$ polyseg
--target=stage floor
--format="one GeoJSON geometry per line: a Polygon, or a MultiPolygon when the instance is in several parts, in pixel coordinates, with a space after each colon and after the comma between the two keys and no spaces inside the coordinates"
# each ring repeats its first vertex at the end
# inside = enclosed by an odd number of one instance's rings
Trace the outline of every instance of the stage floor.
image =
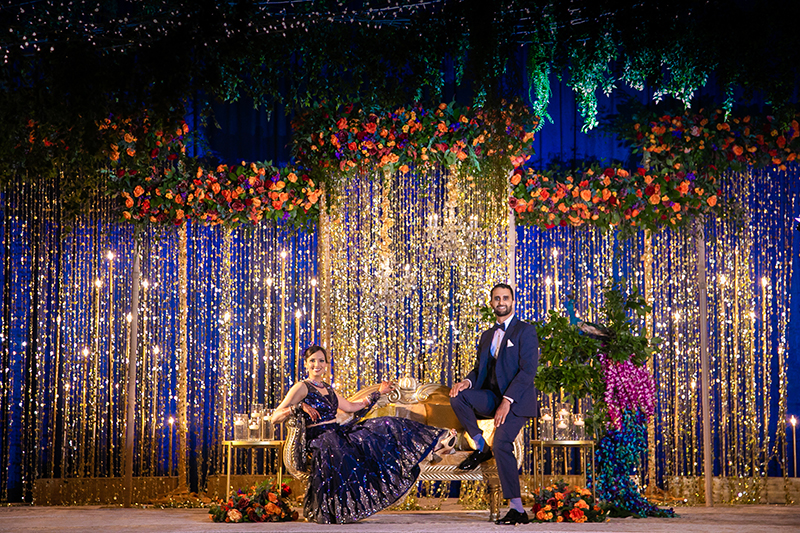
{"type": "MultiPolygon", "coordinates": [[[[760,531],[795,533],[800,530],[800,506],[761,505],[719,506],[713,508],[697,507],[678,508],[679,517],[674,519],[613,519],[603,524],[532,524],[511,528],[488,523],[488,511],[478,511],[382,512],[357,524],[334,526],[326,526],[303,522],[254,524],[216,524],[211,522],[205,509],[127,509],[95,506],[75,507],[36,507],[15,505],[0,508],[0,532],[94,532],[98,533],[125,532],[147,533],[208,532],[311,532],[344,531],[362,533],[426,532],[445,533],[461,533],[508,530],[546,532],[635,532],[658,533],[710,532],[718,533],[760,531]]],[[[458,506],[445,506],[454,509],[458,506]]]]}

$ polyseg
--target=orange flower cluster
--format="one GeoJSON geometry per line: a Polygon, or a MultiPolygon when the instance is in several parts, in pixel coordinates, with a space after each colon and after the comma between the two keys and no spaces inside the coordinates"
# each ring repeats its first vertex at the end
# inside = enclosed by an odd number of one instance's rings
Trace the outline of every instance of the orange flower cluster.
{"type": "Polygon", "coordinates": [[[690,220],[691,215],[708,212],[717,206],[719,193],[713,176],[681,172],[667,173],[649,172],[640,168],[633,172],[620,168],[593,167],[573,173],[540,173],[515,171],[511,178],[512,194],[509,199],[509,205],[515,212],[519,223],[547,228],[558,226],[591,226],[606,229],[616,227],[658,230],[665,226],[678,226],[690,220]]]}
{"type": "Polygon", "coordinates": [[[562,480],[557,483],[535,491],[535,502],[532,509],[535,521],[542,522],[601,522],[605,520],[607,515],[607,510],[601,507],[595,500],[590,490],[576,486],[570,486],[562,480]]]}
{"type": "Polygon", "coordinates": [[[193,176],[179,169],[171,169],[162,175],[148,176],[143,183],[136,184],[131,191],[123,190],[118,194],[126,206],[122,214],[125,220],[158,224],[181,225],[191,218],[207,224],[224,224],[235,226],[245,223],[257,224],[265,219],[288,222],[301,226],[318,218],[318,201],[323,191],[307,174],[288,168],[278,169],[264,163],[243,164],[229,169],[228,165],[221,165],[214,169],[205,169],[199,166],[193,176]]]}
{"type": "Polygon", "coordinates": [[[157,127],[151,124],[149,116],[145,113],[136,119],[128,118],[107,118],[97,123],[98,130],[102,136],[105,151],[114,167],[145,173],[154,168],[163,168],[185,157],[186,148],[185,141],[189,131],[188,125],[182,120],[169,126],[169,132],[163,127],[157,127]]]}
{"type": "Polygon", "coordinates": [[[782,170],[786,170],[786,163],[795,161],[800,153],[800,114],[777,119],[772,116],[727,116],[720,108],[710,112],[701,109],[697,114],[688,110],[681,114],[667,114],[659,115],[649,112],[641,112],[617,127],[621,137],[638,150],[644,152],[646,160],[651,167],[658,167],[670,171],[719,171],[729,168],[739,171],[750,165],[757,168],[776,166],[782,170]]]}
{"type": "Polygon", "coordinates": [[[538,117],[533,116],[527,107],[519,103],[505,103],[498,109],[470,109],[442,103],[433,110],[417,106],[390,111],[372,112],[351,105],[340,108],[321,106],[299,117],[293,124],[295,142],[293,155],[306,168],[320,169],[324,173],[345,173],[357,168],[367,167],[406,173],[413,167],[423,170],[435,164],[443,164],[455,169],[467,165],[476,170],[489,166],[493,170],[507,172],[525,161],[532,152],[533,133],[538,123],[538,117]]]}
{"type": "Polygon", "coordinates": [[[233,495],[226,501],[213,504],[209,509],[209,516],[213,522],[281,522],[297,520],[299,514],[290,508],[285,500],[291,493],[290,487],[284,483],[279,487],[275,484],[269,485],[265,481],[260,484],[252,487],[245,493],[239,492],[233,495]]]}

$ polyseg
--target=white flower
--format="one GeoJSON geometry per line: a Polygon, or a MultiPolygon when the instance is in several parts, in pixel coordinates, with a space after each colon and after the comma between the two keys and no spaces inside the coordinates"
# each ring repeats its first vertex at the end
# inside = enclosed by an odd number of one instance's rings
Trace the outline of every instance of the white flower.
{"type": "Polygon", "coordinates": [[[242,514],[239,510],[235,509],[230,509],[232,510],[229,510],[227,515],[229,520],[232,522],[240,522],[242,519],[242,514]]]}

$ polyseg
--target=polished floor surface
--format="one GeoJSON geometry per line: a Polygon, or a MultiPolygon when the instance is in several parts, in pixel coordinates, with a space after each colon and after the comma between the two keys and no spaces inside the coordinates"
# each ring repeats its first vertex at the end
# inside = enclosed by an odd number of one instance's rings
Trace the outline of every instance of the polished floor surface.
{"type": "Polygon", "coordinates": [[[127,509],[111,507],[41,507],[16,505],[0,508],[0,532],[94,532],[98,533],[129,532],[143,533],[204,532],[314,532],[345,531],[357,533],[429,532],[440,533],[463,533],[491,531],[579,532],[633,532],[656,533],[711,532],[800,532],[800,506],[752,505],[705,507],[685,507],[676,509],[680,516],[673,519],[615,519],[599,524],[532,524],[521,526],[497,526],[488,522],[488,511],[462,511],[457,506],[445,504],[443,511],[415,512],[391,512],[385,511],[356,524],[332,526],[301,522],[287,523],[239,524],[212,523],[205,509],[127,509]]]}

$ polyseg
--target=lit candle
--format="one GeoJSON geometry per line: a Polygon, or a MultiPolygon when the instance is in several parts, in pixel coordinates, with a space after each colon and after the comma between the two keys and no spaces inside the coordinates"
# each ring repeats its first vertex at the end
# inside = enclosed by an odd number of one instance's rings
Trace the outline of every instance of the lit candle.
{"type": "Polygon", "coordinates": [[[280,284],[281,298],[281,312],[280,357],[280,362],[281,376],[280,374],[281,396],[283,393],[286,381],[285,376],[285,368],[286,364],[285,357],[285,351],[286,329],[285,320],[286,298],[285,282],[286,280],[286,260],[288,253],[283,249],[280,254],[281,262],[280,284]]]}
{"type": "Polygon", "coordinates": [[[169,441],[168,464],[169,476],[172,476],[173,468],[173,437],[174,419],[171,415],[168,420],[169,426],[169,441]]]}
{"type": "Polygon", "coordinates": [[[790,420],[792,426],[793,438],[793,451],[794,477],[797,478],[797,458],[796,435],[796,430],[797,420],[793,414],[790,420]]]}
{"type": "Polygon", "coordinates": [[[586,306],[587,313],[587,317],[590,322],[592,321],[592,309],[591,305],[592,301],[592,281],[590,277],[587,281],[587,308],[586,306]]]}
{"type": "Polygon", "coordinates": [[[311,291],[312,300],[311,307],[311,315],[310,326],[312,337],[311,341],[312,343],[316,341],[316,331],[317,331],[315,319],[316,299],[316,295],[317,279],[313,278],[310,283],[312,288],[311,291]]]}
{"type": "Polygon", "coordinates": [[[273,381],[272,366],[270,361],[272,353],[272,319],[271,315],[272,303],[272,293],[273,279],[270,277],[266,279],[267,290],[264,337],[264,356],[266,375],[266,382],[265,401],[270,403],[271,393],[271,385],[273,381]]]}
{"type": "Polygon", "coordinates": [[[554,263],[554,277],[553,281],[555,298],[554,303],[555,308],[558,309],[560,308],[560,304],[559,285],[560,285],[558,273],[558,259],[559,251],[556,247],[552,252],[553,259],[554,263]]]}
{"type": "Polygon", "coordinates": [[[294,330],[295,344],[295,360],[296,364],[295,381],[296,382],[300,380],[300,323],[301,311],[298,309],[296,309],[295,314],[295,326],[294,330]]]}
{"type": "Polygon", "coordinates": [[[552,280],[550,276],[545,277],[546,293],[546,306],[545,313],[549,312],[551,305],[551,288],[552,280]]]}

